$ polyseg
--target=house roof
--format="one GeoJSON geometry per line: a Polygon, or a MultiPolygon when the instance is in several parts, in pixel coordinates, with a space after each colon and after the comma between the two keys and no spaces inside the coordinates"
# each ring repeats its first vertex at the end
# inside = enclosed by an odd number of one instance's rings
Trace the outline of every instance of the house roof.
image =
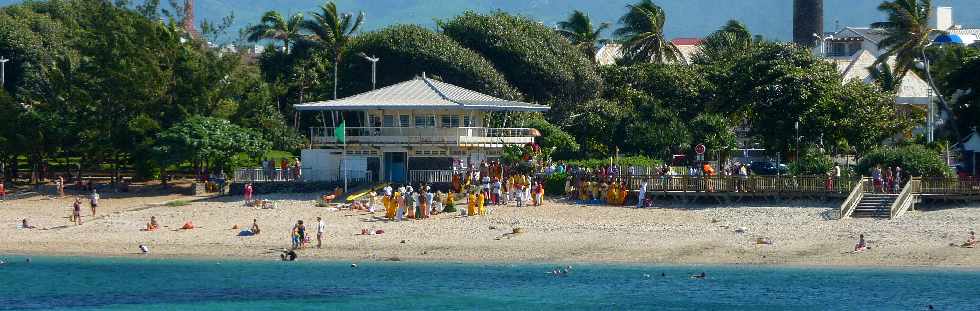
{"type": "MultiPolygon", "coordinates": [[[[622,45],[618,43],[607,43],[602,45],[596,53],[595,58],[597,64],[602,65],[614,65],[618,59],[623,58],[622,45]]],[[[681,53],[682,63],[690,63],[694,55],[699,52],[700,46],[703,42],[701,39],[695,38],[677,38],[670,41],[676,46],[681,53]]]]}
{"type": "Polygon", "coordinates": [[[684,45],[695,46],[702,44],[702,40],[698,38],[676,38],[671,40],[671,43],[678,46],[684,45]]]}
{"type": "MultiPolygon", "coordinates": [[[[909,71],[902,80],[896,93],[896,103],[903,104],[923,105],[928,104],[931,99],[930,92],[930,86],[920,77],[914,71],[909,71]]],[[[870,52],[866,50],[862,50],[856,54],[847,62],[836,62],[838,70],[842,73],[844,83],[856,80],[866,83],[874,82],[874,78],[871,72],[870,67],[876,62],[876,57],[870,52]]],[[[891,58],[887,63],[890,67],[895,68],[895,62],[891,58]]]]}
{"type": "Polygon", "coordinates": [[[879,28],[846,27],[834,34],[835,39],[843,39],[848,38],[859,37],[872,42],[877,45],[885,38],[887,37],[887,30],[879,28]]]}
{"type": "Polygon", "coordinates": [[[501,99],[447,83],[429,79],[423,76],[372,91],[348,97],[335,100],[304,103],[294,106],[299,111],[345,110],[388,109],[459,109],[493,111],[522,111],[541,112],[549,110],[548,106],[501,99]]]}

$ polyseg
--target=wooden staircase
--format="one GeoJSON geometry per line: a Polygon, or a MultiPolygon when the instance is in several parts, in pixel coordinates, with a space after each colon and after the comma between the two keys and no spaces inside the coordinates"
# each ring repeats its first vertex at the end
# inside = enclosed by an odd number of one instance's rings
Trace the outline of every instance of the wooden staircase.
{"type": "Polygon", "coordinates": [[[851,214],[851,217],[860,218],[890,218],[890,211],[898,196],[897,194],[884,194],[866,193],[858,203],[851,214]]]}

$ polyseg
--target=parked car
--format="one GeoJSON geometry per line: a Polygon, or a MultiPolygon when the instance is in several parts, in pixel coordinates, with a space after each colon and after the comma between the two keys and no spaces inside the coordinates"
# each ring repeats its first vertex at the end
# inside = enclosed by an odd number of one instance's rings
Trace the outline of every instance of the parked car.
{"type": "Polygon", "coordinates": [[[768,161],[762,161],[760,162],[752,162],[749,167],[753,174],[758,175],[766,175],[789,174],[789,168],[784,164],[778,164],[774,162],[768,161]]]}

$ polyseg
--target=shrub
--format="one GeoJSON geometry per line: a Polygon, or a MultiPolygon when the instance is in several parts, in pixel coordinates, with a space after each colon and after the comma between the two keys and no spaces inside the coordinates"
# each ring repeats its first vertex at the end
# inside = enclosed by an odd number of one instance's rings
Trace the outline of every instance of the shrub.
{"type": "Polygon", "coordinates": [[[547,195],[565,195],[565,183],[569,176],[567,173],[558,173],[547,176],[544,181],[545,191],[547,195]]]}
{"type": "MultiPolygon", "coordinates": [[[[614,161],[614,164],[621,166],[648,167],[659,167],[663,162],[659,160],[639,155],[631,156],[622,157],[614,161]]],[[[609,159],[581,159],[577,160],[568,161],[567,164],[578,167],[587,168],[597,168],[607,166],[611,163],[609,159]]]]}
{"type": "Polygon", "coordinates": [[[856,171],[861,174],[867,175],[874,166],[879,165],[883,168],[889,167],[900,166],[907,176],[950,176],[952,173],[949,168],[942,160],[938,153],[928,149],[920,145],[909,145],[901,147],[885,147],[874,150],[864,155],[857,164],[856,171]]]}
{"type": "Polygon", "coordinates": [[[820,150],[816,148],[811,147],[804,150],[797,161],[790,164],[790,170],[792,174],[799,175],[820,175],[825,174],[831,171],[834,165],[833,160],[828,156],[820,152],[820,150]]]}

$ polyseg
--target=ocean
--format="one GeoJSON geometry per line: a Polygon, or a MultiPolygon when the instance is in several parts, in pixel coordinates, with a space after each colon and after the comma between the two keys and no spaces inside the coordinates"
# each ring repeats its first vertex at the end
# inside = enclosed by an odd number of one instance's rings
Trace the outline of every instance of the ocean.
{"type": "Polygon", "coordinates": [[[362,262],[354,269],[349,262],[202,260],[135,258],[91,258],[57,257],[33,258],[28,264],[24,257],[11,257],[6,265],[0,265],[0,310],[418,310],[847,310],[927,310],[930,304],[937,310],[980,310],[980,271],[945,268],[831,268],[752,266],[679,266],[572,264],[571,272],[562,277],[548,274],[555,266],[568,264],[485,264],[461,263],[362,262]],[[702,272],[708,276],[702,280],[689,277],[702,272]]]}

